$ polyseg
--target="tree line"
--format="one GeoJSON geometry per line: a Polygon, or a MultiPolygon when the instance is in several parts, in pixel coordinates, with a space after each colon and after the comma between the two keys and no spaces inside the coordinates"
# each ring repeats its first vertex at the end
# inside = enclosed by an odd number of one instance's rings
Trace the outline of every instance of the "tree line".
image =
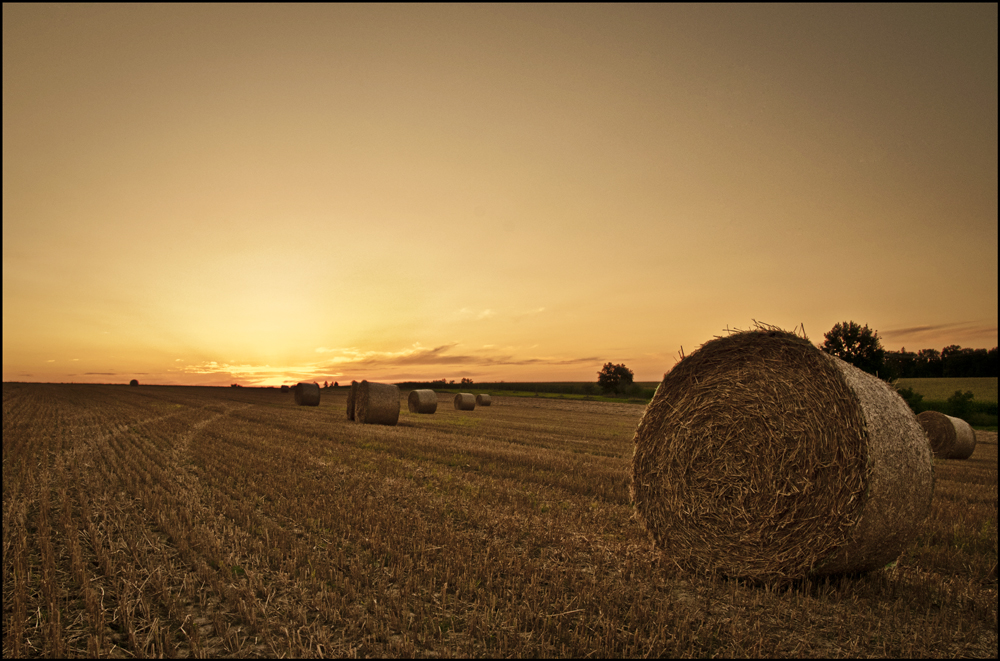
{"type": "Polygon", "coordinates": [[[904,348],[899,351],[886,351],[884,363],[886,373],[891,378],[976,377],[998,377],[998,351],[997,346],[989,350],[963,348],[957,345],[949,345],[939,352],[935,349],[926,349],[915,352],[909,352],[904,348]]]}
{"type": "Polygon", "coordinates": [[[899,351],[884,350],[877,333],[866,325],[862,327],[854,321],[838,323],[825,336],[821,349],[846,361],[858,368],[888,381],[904,378],[965,377],[998,377],[998,349],[969,349],[954,345],[946,346],[943,350],[925,349],[915,352],[908,351],[904,348],[899,351]]]}

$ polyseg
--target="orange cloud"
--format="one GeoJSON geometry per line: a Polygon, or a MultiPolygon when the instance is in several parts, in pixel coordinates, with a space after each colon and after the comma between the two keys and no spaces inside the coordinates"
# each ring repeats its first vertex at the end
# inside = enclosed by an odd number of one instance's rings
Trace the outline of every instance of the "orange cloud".
{"type": "Polygon", "coordinates": [[[418,378],[430,378],[437,367],[445,366],[475,369],[515,366],[568,366],[592,363],[598,366],[602,360],[598,357],[565,357],[535,356],[519,358],[511,353],[486,351],[463,353],[453,352],[459,343],[448,343],[433,347],[423,347],[418,343],[409,348],[397,351],[359,351],[354,348],[335,349],[320,347],[315,350],[323,354],[336,353],[341,354],[324,360],[302,364],[278,366],[208,361],[183,367],[179,371],[191,375],[214,375],[245,383],[274,385],[295,380],[329,380],[349,373],[370,372],[380,373],[401,368],[410,368],[408,375],[418,378]]]}

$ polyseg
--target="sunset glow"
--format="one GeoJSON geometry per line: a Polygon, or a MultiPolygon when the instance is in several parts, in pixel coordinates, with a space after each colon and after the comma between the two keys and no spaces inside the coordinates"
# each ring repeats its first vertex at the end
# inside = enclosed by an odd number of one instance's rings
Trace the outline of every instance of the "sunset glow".
{"type": "Polygon", "coordinates": [[[729,328],[747,328],[756,320],[789,328],[802,324],[815,343],[837,322],[853,320],[877,329],[887,349],[997,346],[997,5],[3,5],[3,380],[213,385],[369,380],[593,381],[604,362],[626,363],[639,381],[659,380],[679,356],[729,328]]]}

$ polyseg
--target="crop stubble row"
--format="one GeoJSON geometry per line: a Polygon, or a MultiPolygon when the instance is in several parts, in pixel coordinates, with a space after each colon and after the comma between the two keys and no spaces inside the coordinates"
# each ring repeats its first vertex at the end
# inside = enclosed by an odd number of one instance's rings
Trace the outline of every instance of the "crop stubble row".
{"type": "MultiPolygon", "coordinates": [[[[473,521],[481,528],[474,537],[516,532],[518,519],[493,498],[495,508],[470,514],[448,498],[456,480],[450,470],[436,471],[435,459],[493,465],[525,466],[530,462],[516,446],[506,457],[487,447],[478,452],[459,445],[423,443],[394,458],[375,447],[379,435],[362,434],[356,445],[333,440],[330,417],[303,423],[299,409],[256,407],[239,415],[241,405],[173,395],[166,404],[179,407],[173,415],[126,400],[133,394],[95,388],[50,388],[48,392],[5,387],[5,457],[23,458],[23,468],[5,479],[5,548],[11,548],[9,576],[23,588],[9,610],[4,646],[18,654],[112,654],[116,647],[139,653],[256,651],[248,641],[252,633],[259,653],[278,653],[286,646],[333,650],[343,643],[331,639],[329,626],[313,627],[311,643],[301,637],[316,618],[343,622],[343,638],[366,633],[366,608],[389,609],[398,616],[370,627],[398,635],[428,613],[406,606],[407,597],[440,585],[433,575],[428,587],[419,584],[423,573],[441,574],[455,601],[463,597],[447,560],[456,544],[467,544],[473,521]],[[384,605],[365,606],[361,590],[383,594],[384,605]],[[61,510],[62,531],[53,536],[48,519],[61,510]],[[75,628],[89,635],[68,635],[63,628],[72,612],[75,628]],[[19,506],[30,514],[19,524],[8,514],[19,506]],[[33,577],[25,565],[41,566],[42,575],[33,577]]],[[[512,537],[518,543],[540,536],[539,526],[512,537]]],[[[480,487],[460,478],[466,493],[480,497],[480,487]]],[[[522,566],[497,563],[497,569],[520,575],[522,566]]],[[[540,496],[532,493],[527,501],[534,507],[540,496]]]]}
{"type": "MultiPolygon", "coordinates": [[[[132,388],[4,384],[4,655],[132,655],[423,654],[602,654],[749,652],[763,640],[786,645],[792,621],[777,623],[778,633],[752,631],[753,604],[765,597],[740,587],[675,580],[631,517],[626,481],[631,436],[642,406],[502,398],[484,414],[446,411],[432,418],[402,412],[398,427],[360,426],[344,421],[342,401],[326,396],[319,409],[297,407],[277,391],[182,388],[132,388]],[[712,617],[712,600],[728,601],[729,618],[712,617]]],[[[996,457],[992,462],[995,513],[996,457]]]]}

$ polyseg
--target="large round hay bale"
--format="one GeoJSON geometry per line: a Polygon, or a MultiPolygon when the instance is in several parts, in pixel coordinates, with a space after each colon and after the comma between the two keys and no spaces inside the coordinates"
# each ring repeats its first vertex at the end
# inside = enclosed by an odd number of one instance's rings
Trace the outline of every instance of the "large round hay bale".
{"type": "Polygon", "coordinates": [[[349,392],[347,397],[346,408],[347,416],[349,420],[356,420],[356,413],[355,408],[358,383],[357,381],[352,380],[349,392]]]}
{"type": "Polygon", "coordinates": [[[476,405],[476,399],[474,395],[470,393],[461,393],[455,395],[454,402],[454,408],[458,410],[474,410],[476,405]]]}
{"type": "Polygon", "coordinates": [[[806,340],[774,328],[761,328],[714,339],[677,363],[664,378],[639,423],[634,439],[631,492],[636,511],[657,546],[676,564],[687,569],[766,582],[779,582],[804,576],[864,571],[885,566],[904,550],[929,512],[933,483],[930,447],[922,429],[903,399],[887,384],[816,348],[806,340]]]}
{"type": "Polygon", "coordinates": [[[129,384],[131,386],[138,386],[139,384],[137,380],[138,379],[132,379],[129,384]]]}
{"type": "Polygon", "coordinates": [[[364,379],[358,386],[355,396],[355,420],[365,424],[379,424],[393,426],[398,422],[400,407],[400,392],[398,386],[389,384],[370,383],[364,379]]]}
{"type": "Polygon", "coordinates": [[[934,411],[925,411],[916,416],[927,435],[935,457],[945,459],[965,459],[971,456],[975,448],[976,442],[975,432],[965,420],[934,411]]]}
{"type": "Polygon", "coordinates": [[[488,394],[477,394],[475,399],[477,406],[491,406],[491,396],[488,394]]]}
{"type": "Polygon", "coordinates": [[[320,401],[320,389],[317,383],[312,383],[300,382],[294,388],[294,397],[296,405],[305,406],[318,406],[320,401]]]}
{"type": "Polygon", "coordinates": [[[414,413],[429,414],[435,413],[437,406],[437,394],[432,390],[428,389],[412,390],[408,396],[408,407],[409,411],[414,413]]]}

